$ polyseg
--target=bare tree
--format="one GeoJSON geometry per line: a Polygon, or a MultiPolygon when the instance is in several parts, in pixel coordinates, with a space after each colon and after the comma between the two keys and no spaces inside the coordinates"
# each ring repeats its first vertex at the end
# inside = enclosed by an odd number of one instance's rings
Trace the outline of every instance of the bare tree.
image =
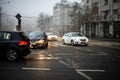
{"type": "Polygon", "coordinates": [[[71,16],[71,20],[72,26],[73,24],[72,30],[76,31],[80,31],[80,28],[82,23],[81,19],[82,21],[82,17],[81,14],[82,16],[81,12],[80,8],[81,10],[80,5],[80,4],[76,2],[74,2],[73,5],[73,9],[69,14],[70,18],[71,16]]]}
{"type": "Polygon", "coordinates": [[[50,27],[50,16],[43,13],[40,13],[39,17],[37,23],[38,21],[38,26],[37,26],[40,30],[44,31],[48,31],[50,27]]]}

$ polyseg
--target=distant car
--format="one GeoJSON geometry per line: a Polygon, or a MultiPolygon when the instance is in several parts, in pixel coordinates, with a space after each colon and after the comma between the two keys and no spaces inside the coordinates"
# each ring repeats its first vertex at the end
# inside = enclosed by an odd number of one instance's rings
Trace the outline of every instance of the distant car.
{"type": "Polygon", "coordinates": [[[83,45],[87,46],[88,44],[88,40],[89,42],[88,38],[78,32],[71,32],[64,34],[64,36],[62,38],[62,43],[65,44],[78,45],[83,45]]]}
{"type": "Polygon", "coordinates": [[[29,38],[25,36],[23,32],[8,31],[0,31],[0,53],[6,57],[9,61],[14,61],[18,59],[19,57],[26,56],[31,52],[30,46],[30,42],[29,38]]]}
{"type": "Polygon", "coordinates": [[[58,40],[58,36],[53,33],[46,33],[47,35],[48,40],[51,41],[57,41],[58,40]]]}
{"type": "Polygon", "coordinates": [[[30,32],[26,31],[28,32],[25,32],[25,36],[26,34],[27,38],[30,32]]]}
{"type": "Polygon", "coordinates": [[[47,48],[48,46],[48,41],[46,33],[41,31],[32,31],[34,32],[30,32],[28,36],[30,39],[32,48],[38,48],[42,47],[47,48]]]}

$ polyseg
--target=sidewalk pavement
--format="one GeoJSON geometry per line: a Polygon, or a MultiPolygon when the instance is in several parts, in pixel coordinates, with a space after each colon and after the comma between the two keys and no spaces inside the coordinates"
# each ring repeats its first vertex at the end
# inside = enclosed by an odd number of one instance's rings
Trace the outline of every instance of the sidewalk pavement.
{"type": "Polygon", "coordinates": [[[100,45],[112,47],[120,49],[120,39],[111,39],[99,38],[89,38],[89,43],[93,45],[96,45],[94,44],[99,45],[100,45]]]}

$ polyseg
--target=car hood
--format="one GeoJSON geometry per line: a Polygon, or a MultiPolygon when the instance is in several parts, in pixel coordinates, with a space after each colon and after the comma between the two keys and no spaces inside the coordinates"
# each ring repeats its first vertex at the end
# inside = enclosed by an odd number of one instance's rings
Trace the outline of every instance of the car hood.
{"type": "Polygon", "coordinates": [[[73,37],[73,39],[87,39],[87,37],[73,37]]]}
{"type": "Polygon", "coordinates": [[[55,35],[48,35],[48,37],[58,37],[55,35]]]}

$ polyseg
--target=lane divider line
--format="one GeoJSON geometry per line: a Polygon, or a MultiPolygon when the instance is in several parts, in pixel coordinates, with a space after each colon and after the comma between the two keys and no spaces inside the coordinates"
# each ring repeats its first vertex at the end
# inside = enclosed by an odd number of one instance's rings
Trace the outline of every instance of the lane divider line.
{"type": "Polygon", "coordinates": [[[76,72],[84,77],[88,80],[92,80],[93,79],[82,72],[78,69],[76,69],[76,72]]]}
{"type": "Polygon", "coordinates": [[[76,69],[79,71],[86,72],[84,71],[89,72],[105,72],[105,70],[94,70],[82,69],[76,69]]]}
{"type": "Polygon", "coordinates": [[[31,68],[23,67],[22,70],[38,70],[47,71],[52,69],[49,68],[31,68]]]}

